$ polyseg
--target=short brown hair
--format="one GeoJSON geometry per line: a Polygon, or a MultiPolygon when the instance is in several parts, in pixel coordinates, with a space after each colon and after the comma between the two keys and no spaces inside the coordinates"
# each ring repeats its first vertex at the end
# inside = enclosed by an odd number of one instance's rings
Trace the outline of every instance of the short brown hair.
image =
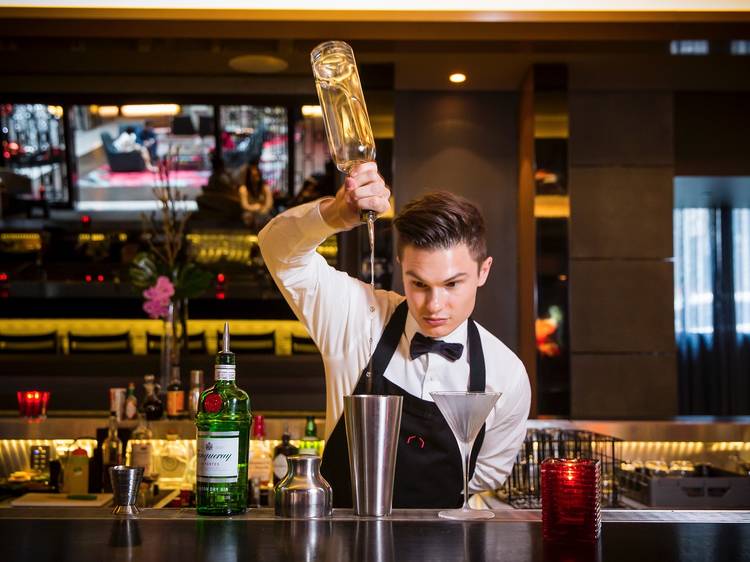
{"type": "Polygon", "coordinates": [[[465,198],[446,191],[440,191],[427,194],[406,204],[393,221],[397,232],[397,248],[399,259],[403,254],[403,250],[406,245],[412,245],[421,249],[447,249],[461,243],[466,244],[473,259],[480,264],[487,258],[485,222],[477,206],[465,198]]]}

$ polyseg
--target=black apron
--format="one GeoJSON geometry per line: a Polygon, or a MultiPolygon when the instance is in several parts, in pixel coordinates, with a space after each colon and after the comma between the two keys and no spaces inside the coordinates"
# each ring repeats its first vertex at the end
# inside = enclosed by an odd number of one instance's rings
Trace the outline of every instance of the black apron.
{"type": "MultiPolygon", "coordinates": [[[[462,457],[456,440],[449,426],[435,404],[416,397],[386,379],[383,375],[398,345],[405,326],[408,310],[406,300],[395,309],[373,354],[372,393],[382,395],[398,395],[403,397],[403,404],[395,473],[393,508],[419,508],[432,509],[460,507],[463,503],[463,482],[462,457]]],[[[333,486],[333,507],[352,508],[352,498],[348,451],[344,415],[339,419],[324,448],[321,470],[323,477],[333,486]]],[[[467,327],[470,370],[468,391],[485,392],[485,365],[479,332],[473,320],[469,318],[467,327]]],[[[483,441],[485,429],[483,425],[474,443],[470,457],[470,480],[473,475],[477,457],[483,441]]],[[[361,375],[352,394],[366,394],[366,368],[361,375]]]]}

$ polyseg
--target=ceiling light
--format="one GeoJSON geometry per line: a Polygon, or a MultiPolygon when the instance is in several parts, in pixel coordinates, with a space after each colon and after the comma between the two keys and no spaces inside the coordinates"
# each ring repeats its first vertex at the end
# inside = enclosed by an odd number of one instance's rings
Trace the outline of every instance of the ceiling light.
{"type": "Polygon", "coordinates": [[[118,106],[98,106],[97,111],[98,115],[103,118],[109,118],[118,116],[119,112],[118,106]]]}
{"type": "Polygon", "coordinates": [[[162,116],[166,115],[171,116],[176,115],[180,113],[180,106],[176,104],[146,104],[142,105],[126,105],[122,106],[121,111],[122,115],[126,117],[139,117],[162,116]]]}
{"type": "Polygon", "coordinates": [[[462,73],[454,73],[449,76],[449,78],[450,82],[458,84],[466,81],[466,75],[462,73]]]}
{"type": "Polygon", "coordinates": [[[235,57],[229,60],[229,66],[236,71],[255,74],[265,74],[282,72],[288,68],[288,62],[276,56],[264,55],[258,55],[250,54],[235,57]]]}
{"type": "Polygon", "coordinates": [[[301,112],[304,117],[322,117],[322,107],[319,105],[302,105],[301,112]]]}

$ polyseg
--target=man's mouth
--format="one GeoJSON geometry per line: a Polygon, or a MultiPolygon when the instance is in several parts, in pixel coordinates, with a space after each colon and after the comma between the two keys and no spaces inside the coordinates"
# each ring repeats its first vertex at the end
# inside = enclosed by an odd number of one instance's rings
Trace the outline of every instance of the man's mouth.
{"type": "Polygon", "coordinates": [[[448,322],[448,318],[436,318],[424,317],[423,320],[424,318],[425,323],[432,327],[440,326],[443,325],[448,322]]]}

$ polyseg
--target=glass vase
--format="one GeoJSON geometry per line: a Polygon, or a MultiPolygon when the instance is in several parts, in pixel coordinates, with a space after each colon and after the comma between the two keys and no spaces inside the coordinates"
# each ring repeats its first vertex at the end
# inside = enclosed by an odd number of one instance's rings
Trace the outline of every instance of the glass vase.
{"type": "Polygon", "coordinates": [[[186,303],[180,300],[174,300],[169,303],[166,317],[164,318],[161,343],[160,358],[160,377],[159,384],[162,389],[166,389],[170,382],[172,371],[175,366],[179,367],[182,347],[186,340],[184,336],[187,332],[186,325],[187,321],[186,316],[186,312],[187,308],[186,303]]]}

